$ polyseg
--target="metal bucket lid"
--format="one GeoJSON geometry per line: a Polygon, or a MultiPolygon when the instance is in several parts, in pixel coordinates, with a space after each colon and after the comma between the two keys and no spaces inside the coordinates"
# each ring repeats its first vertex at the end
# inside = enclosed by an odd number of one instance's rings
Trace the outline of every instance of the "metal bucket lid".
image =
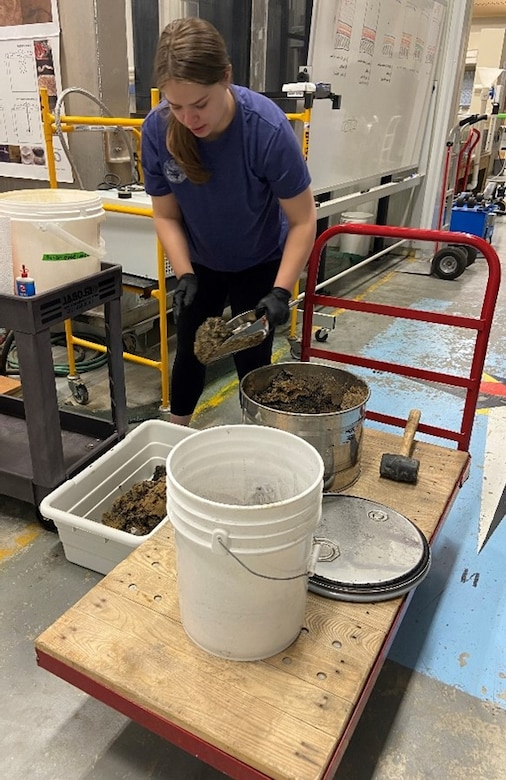
{"type": "Polygon", "coordinates": [[[426,539],[419,529],[407,518],[390,508],[367,499],[339,494],[324,494],[322,518],[315,532],[314,541],[322,545],[314,574],[309,579],[309,590],[327,597],[340,600],[365,602],[380,601],[403,595],[416,586],[428,573],[430,566],[430,549],[426,539]]]}

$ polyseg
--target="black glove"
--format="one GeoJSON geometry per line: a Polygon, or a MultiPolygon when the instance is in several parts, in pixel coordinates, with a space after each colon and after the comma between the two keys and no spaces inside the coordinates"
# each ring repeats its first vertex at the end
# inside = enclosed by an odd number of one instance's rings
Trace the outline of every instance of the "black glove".
{"type": "Polygon", "coordinates": [[[280,287],[274,287],[271,291],[258,302],[255,311],[257,318],[266,315],[271,329],[279,325],[285,324],[289,318],[290,310],[288,305],[291,295],[289,291],[280,287]]]}
{"type": "Polygon", "coordinates": [[[183,308],[191,305],[196,295],[198,287],[198,280],[196,275],[192,273],[184,273],[179,279],[173,295],[173,299],[172,310],[174,323],[177,324],[180,315],[183,308]]]}

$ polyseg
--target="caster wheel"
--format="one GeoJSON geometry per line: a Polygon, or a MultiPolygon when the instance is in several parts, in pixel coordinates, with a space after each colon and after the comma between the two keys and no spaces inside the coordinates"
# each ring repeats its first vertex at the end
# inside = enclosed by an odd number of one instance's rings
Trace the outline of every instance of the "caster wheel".
{"type": "Polygon", "coordinates": [[[295,360],[300,360],[301,356],[301,341],[296,338],[289,338],[290,352],[291,357],[295,360]]]}
{"type": "Polygon", "coordinates": [[[457,279],[465,270],[467,266],[467,253],[461,247],[453,246],[449,246],[436,252],[432,260],[431,273],[440,279],[451,280],[457,279]]]}
{"type": "Polygon", "coordinates": [[[52,520],[44,517],[36,507],[36,515],[39,523],[47,530],[51,532],[55,533],[57,532],[57,528],[52,520]]]}
{"type": "Polygon", "coordinates": [[[316,341],[322,343],[327,341],[329,335],[329,331],[325,329],[318,329],[315,333],[315,337],[316,341]]]}
{"type": "Polygon", "coordinates": [[[124,351],[134,355],[137,351],[138,345],[137,335],[133,332],[128,332],[123,335],[123,347],[124,351]]]}
{"type": "Polygon", "coordinates": [[[69,380],[68,384],[72,394],[73,398],[81,405],[85,405],[89,403],[89,397],[88,390],[85,384],[81,382],[77,382],[74,380],[69,380]]]}

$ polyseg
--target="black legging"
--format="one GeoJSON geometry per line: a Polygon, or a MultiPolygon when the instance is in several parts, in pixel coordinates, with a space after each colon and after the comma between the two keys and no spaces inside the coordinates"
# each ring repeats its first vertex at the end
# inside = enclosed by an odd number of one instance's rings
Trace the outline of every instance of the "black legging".
{"type": "MultiPolygon", "coordinates": [[[[197,295],[191,306],[183,308],[178,321],[176,354],[172,370],[171,385],[171,411],[174,415],[183,416],[192,414],[204,389],[206,372],[206,367],[198,361],[194,354],[194,342],[197,329],[208,317],[222,316],[227,301],[229,301],[232,317],[254,308],[260,299],[272,289],[280,261],[276,260],[237,272],[217,272],[200,265],[194,264],[193,269],[199,280],[197,295]]],[[[253,369],[270,364],[274,332],[272,331],[260,345],[234,354],[234,361],[239,381],[253,369]]]]}

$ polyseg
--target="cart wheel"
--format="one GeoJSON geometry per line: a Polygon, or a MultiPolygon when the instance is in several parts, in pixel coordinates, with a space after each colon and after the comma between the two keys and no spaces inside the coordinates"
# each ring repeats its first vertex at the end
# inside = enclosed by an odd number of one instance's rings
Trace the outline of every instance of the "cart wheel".
{"type": "Polygon", "coordinates": [[[317,342],[322,342],[322,343],[327,341],[329,335],[329,331],[327,329],[321,328],[322,329],[318,329],[315,333],[315,338],[317,342]]]}
{"type": "Polygon", "coordinates": [[[453,246],[449,246],[436,252],[432,260],[431,273],[441,279],[449,280],[453,280],[459,277],[465,270],[467,266],[467,253],[461,247],[453,246]]]}
{"type": "Polygon", "coordinates": [[[123,334],[122,343],[123,341],[123,350],[131,354],[135,354],[138,349],[138,340],[135,332],[127,332],[123,334]]]}
{"type": "Polygon", "coordinates": [[[69,379],[68,382],[69,387],[72,393],[73,398],[81,405],[85,405],[89,403],[89,396],[87,388],[85,384],[79,381],[76,381],[72,379],[69,379]]]}
{"type": "Polygon", "coordinates": [[[478,251],[475,247],[467,246],[463,246],[459,247],[465,250],[467,256],[466,258],[467,264],[467,268],[474,263],[478,255],[478,251]]]}
{"type": "Polygon", "coordinates": [[[494,204],[499,212],[503,215],[506,211],[506,204],[505,202],[501,200],[497,200],[494,204]]]}
{"type": "Polygon", "coordinates": [[[38,508],[35,509],[37,518],[40,524],[47,530],[53,532],[57,532],[57,528],[52,520],[44,517],[43,516],[38,508]]]}
{"type": "Polygon", "coordinates": [[[449,247],[453,249],[457,249],[464,253],[466,261],[466,267],[468,267],[474,263],[478,255],[478,251],[473,247],[466,245],[459,245],[450,244],[449,247]]]}
{"type": "Polygon", "coordinates": [[[295,360],[300,360],[301,356],[301,340],[295,337],[289,337],[288,340],[290,347],[290,353],[291,357],[295,360]]]}
{"type": "Polygon", "coordinates": [[[475,196],[471,195],[473,196],[469,196],[467,200],[467,205],[469,208],[473,208],[476,204],[476,200],[475,196]]]}
{"type": "Polygon", "coordinates": [[[455,203],[456,206],[460,207],[464,206],[466,201],[466,197],[462,195],[459,195],[456,200],[455,203]]]}

